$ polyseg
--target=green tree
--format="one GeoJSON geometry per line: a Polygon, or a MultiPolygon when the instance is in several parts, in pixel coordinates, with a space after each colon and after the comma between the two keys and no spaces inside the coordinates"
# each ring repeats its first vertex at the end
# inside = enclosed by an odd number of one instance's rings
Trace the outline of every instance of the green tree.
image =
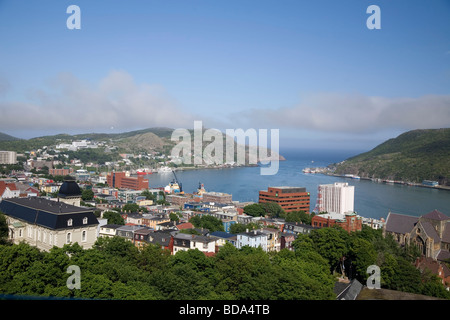
{"type": "Polygon", "coordinates": [[[0,210],[0,244],[2,244],[6,243],[8,237],[9,229],[8,231],[8,226],[6,221],[6,217],[0,210]]]}
{"type": "Polygon", "coordinates": [[[280,205],[274,202],[263,202],[265,203],[260,203],[260,204],[265,211],[265,215],[267,215],[271,217],[276,218],[280,217],[285,213],[283,209],[282,209],[280,205]]]}
{"type": "Polygon", "coordinates": [[[122,212],[138,212],[140,209],[139,205],[135,203],[126,203],[122,208],[122,212]]]}
{"type": "Polygon", "coordinates": [[[362,282],[366,281],[369,275],[367,272],[367,268],[371,265],[375,265],[377,257],[377,253],[374,248],[371,242],[362,238],[358,237],[353,237],[348,245],[349,249],[349,256],[356,270],[358,280],[362,282]]]}
{"type": "Polygon", "coordinates": [[[94,196],[94,192],[90,189],[84,189],[82,192],[82,200],[84,201],[88,201],[93,200],[94,196]]]}
{"type": "Polygon", "coordinates": [[[311,224],[311,220],[313,215],[313,213],[309,214],[303,211],[292,211],[285,214],[284,215],[286,222],[296,222],[308,224],[311,224]]]}
{"type": "Polygon", "coordinates": [[[266,211],[262,205],[258,203],[254,203],[246,206],[243,209],[245,214],[255,217],[264,216],[266,213],[266,211]]]}
{"type": "Polygon", "coordinates": [[[151,201],[156,202],[156,195],[155,195],[148,190],[147,189],[145,190],[141,193],[141,195],[146,197],[146,200],[153,200],[151,201]]]}
{"type": "Polygon", "coordinates": [[[99,237],[94,245],[96,249],[108,255],[115,257],[125,257],[134,261],[136,260],[138,254],[138,250],[133,243],[121,237],[115,236],[110,238],[106,237],[99,237]]]}
{"type": "Polygon", "coordinates": [[[177,215],[178,214],[173,212],[169,214],[170,221],[179,221],[179,216],[177,215]]]}
{"type": "Polygon", "coordinates": [[[221,220],[213,216],[207,215],[201,216],[197,215],[193,217],[188,221],[191,223],[197,228],[203,228],[207,229],[211,232],[218,231],[224,231],[224,229],[223,224],[221,220]]]}
{"type": "Polygon", "coordinates": [[[347,253],[347,249],[345,237],[346,231],[341,228],[326,228],[316,229],[311,232],[311,238],[314,244],[314,246],[317,252],[328,261],[331,271],[335,270],[341,258],[347,253]]]}
{"type": "Polygon", "coordinates": [[[163,249],[159,246],[152,244],[146,244],[143,248],[139,253],[137,259],[137,263],[140,268],[145,271],[154,272],[158,270],[165,270],[168,268],[168,264],[170,260],[170,251],[166,249],[163,249]]]}
{"type": "Polygon", "coordinates": [[[107,219],[107,223],[110,224],[126,225],[125,224],[125,222],[121,215],[118,212],[114,211],[107,211],[103,213],[103,218],[107,219]]]}
{"type": "Polygon", "coordinates": [[[249,230],[253,230],[261,228],[261,225],[257,223],[252,222],[252,223],[245,224],[237,223],[231,225],[230,228],[230,233],[232,234],[236,234],[244,232],[248,229],[249,230]]]}

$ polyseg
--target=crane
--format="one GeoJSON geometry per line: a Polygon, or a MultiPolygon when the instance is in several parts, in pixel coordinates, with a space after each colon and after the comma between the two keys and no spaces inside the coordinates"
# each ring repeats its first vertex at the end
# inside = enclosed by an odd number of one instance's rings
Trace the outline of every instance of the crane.
{"type": "Polygon", "coordinates": [[[179,182],[174,170],[172,170],[172,174],[173,173],[175,180],[174,178],[174,183],[177,183],[179,187],[180,191],[181,194],[183,192],[182,188],[182,184],[183,183],[179,182]]]}

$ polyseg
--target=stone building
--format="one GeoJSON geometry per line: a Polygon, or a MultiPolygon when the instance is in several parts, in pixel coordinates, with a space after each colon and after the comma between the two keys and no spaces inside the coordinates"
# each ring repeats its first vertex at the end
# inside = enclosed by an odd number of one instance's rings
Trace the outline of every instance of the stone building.
{"type": "Polygon", "coordinates": [[[30,197],[26,198],[20,198],[4,199],[0,203],[0,210],[5,215],[9,231],[8,235],[8,239],[15,244],[25,242],[40,249],[48,251],[54,246],[61,247],[66,244],[71,244],[76,242],[85,249],[91,248],[97,239],[97,228],[99,223],[92,209],[70,205],[63,202],[59,202],[37,197],[30,197]]]}
{"type": "Polygon", "coordinates": [[[443,261],[450,258],[450,217],[437,210],[433,210],[425,215],[418,217],[393,213],[389,212],[383,232],[383,235],[391,234],[398,243],[403,246],[408,245],[414,245],[418,247],[424,257],[428,257],[439,261],[443,261]]]}

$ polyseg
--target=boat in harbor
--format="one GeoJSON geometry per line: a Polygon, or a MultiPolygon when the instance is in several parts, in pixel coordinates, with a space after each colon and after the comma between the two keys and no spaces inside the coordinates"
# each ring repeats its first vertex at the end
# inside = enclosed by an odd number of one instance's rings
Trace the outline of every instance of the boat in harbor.
{"type": "Polygon", "coordinates": [[[162,166],[164,167],[160,167],[158,170],[158,173],[171,173],[172,171],[172,169],[167,166],[162,166]]]}

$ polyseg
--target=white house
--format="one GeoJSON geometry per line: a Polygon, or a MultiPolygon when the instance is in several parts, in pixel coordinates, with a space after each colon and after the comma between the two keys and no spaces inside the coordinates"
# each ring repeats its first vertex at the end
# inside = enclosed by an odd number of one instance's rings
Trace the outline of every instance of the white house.
{"type": "Polygon", "coordinates": [[[253,231],[248,231],[241,233],[238,234],[237,237],[236,247],[239,249],[245,246],[249,246],[255,248],[260,247],[265,251],[267,252],[267,244],[268,238],[267,234],[256,230],[251,230],[253,231]]]}

